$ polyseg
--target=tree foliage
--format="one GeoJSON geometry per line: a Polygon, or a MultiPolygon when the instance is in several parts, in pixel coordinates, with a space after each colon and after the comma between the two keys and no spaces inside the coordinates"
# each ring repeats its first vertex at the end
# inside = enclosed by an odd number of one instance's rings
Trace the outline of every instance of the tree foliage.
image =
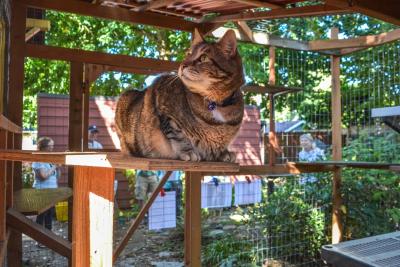
{"type": "MultiPolygon", "coordinates": [[[[190,42],[190,34],[185,32],[164,30],[148,26],[130,24],[58,12],[48,11],[45,18],[51,21],[51,30],[47,32],[45,41],[47,45],[135,56],[174,60],[182,60],[190,42]]],[[[276,104],[277,118],[282,120],[301,119],[308,121],[308,128],[328,128],[330,120],[330,88],[326,86],[326,82],[329,78],[329,58],[315,53],[277,49],[277,83],[281,85],[304,87],[304,92],[279,97],[276,104]],[[316,122],[317,115],[320,120],[316,122]]],[[[393,29],[393,25],[381,22],[361,15],[354,15],[317,17],[305,19],[296,18],[256,22],[249,23],[254,29],[274,34],[283,37],[299,40],[325,39],[329,38],[329,29],[334,26],[339,27],[342,39],[362,35],[379,33],[393,29]]],[[[33,59],[28,58],[25,65],[24,120],[24,128],[36,128],[36,95],[40,92],[59,94],[68,94],[69,88],[69,66],[68,62],[33,59]]],[[[268,82],[268,48],[260,45],[239,44],[239,50],[243,58],[247,82],[263,85],[268,82]]],[[[145,76],[110,72],[101,76],[94,84],[91,89],[91,95],[116,96],[126,87],[143,88],[145,76]]],[[[342,61],[343,74],[347,74],[357,72],[359,77],[363,77],[363,73],[369,69],[362,61],[356,67],[351,57],[342,61]]],[[[246,94],[245,103],[259,105],[263,118],[268,117],[267,96],[263,95],[246,94]]],[[[372,81],[366,78],[363,83],[359,83],[354,88],[355,83],[344,79],[343,92],[354,90],[362,90],[364,84],[372,81]]],[[[365,103],[372,100],[368,99],[360,104],[359,113],[344,113],[344,124],[355,116],[360,117],[361,112],[365,112],[365,103]]],[[[395,75],[390,68],[382,69],[390,75],[395,75]]]]}

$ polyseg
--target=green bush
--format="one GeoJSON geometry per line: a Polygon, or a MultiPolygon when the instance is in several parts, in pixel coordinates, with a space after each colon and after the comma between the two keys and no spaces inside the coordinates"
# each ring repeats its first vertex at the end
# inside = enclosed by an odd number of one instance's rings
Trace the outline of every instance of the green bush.
{"type": "MultiPolygon", "coordinates": [[[[344,203],[344,215],[345,239],[359,238],[390,232],[398,229],[400,218],[400,176],[390,171],[380,170],[348,169],[344,169],[342,176],[342,192],[344,203]]],[[[391,135],[380,136],[362,135],[358,138],[352,141],[343,151],[343,158],[355,161],[380,162],[400,162],[400,148],[399,135],[389,134],[391,135]]]]}

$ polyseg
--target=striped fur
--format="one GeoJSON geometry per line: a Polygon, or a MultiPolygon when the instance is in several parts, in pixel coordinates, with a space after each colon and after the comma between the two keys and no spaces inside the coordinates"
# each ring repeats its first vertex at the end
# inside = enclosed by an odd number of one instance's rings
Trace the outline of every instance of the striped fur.
{"type": "Polygon", "coordinates": [[[190,52],[179,68],[178,74],[166,74],[159,77],[143,92],[131,90],[123,93],[119,99],[116,112],[116,127],[121,143],[121,151],[136,156],[156,158],[179,159],[189,161],[235,161],[235,155],[227,150],[229,144],[238,132],[242,121],[244,107],[242,94],[240,88],[244,81],[241,59],[236,49],[236,40],[233,31],[229,31],[218,43],[206,43],[201,36],[196,33],[190,52]],[[216,110],[209,110],[209,105],[213,101],[216,105],[216,110]]]}

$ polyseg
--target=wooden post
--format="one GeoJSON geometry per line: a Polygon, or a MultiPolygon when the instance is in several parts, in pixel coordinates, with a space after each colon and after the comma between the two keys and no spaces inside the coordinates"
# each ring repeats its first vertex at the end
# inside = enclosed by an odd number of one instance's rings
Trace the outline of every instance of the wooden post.
{"type": "Polygon", "coordinates": [[[186,172],[185,175],[185,232],[184,234],[185,238],[184,242],[185,252],[185,266],[196,267],[201,266],[201,181],[202,177],[201,173],[195,172],[186,172]]]}
{"type": "MultiPolygon", "coordinates": [[[[0,243],[5,240],[6,236],[6,161],[2,160],[0,162],[0,243]]],[[[0,129],[0,149],[6,149],[7,145],[7,131],[0,129]]],[[[2,262],[0,262],[1,266],[2,262]]]]}
{"type": "MultiPolygon", "coordinates": [[[[83,63],[77,62],[70,62],[70,90],[69,113],[69,120],[68,149],[71,151],[83,151],[82,136],[83,107],[83,78],[84,72],[83,63]]],[[[73,198],[71,197],[68,201],[68,239],[72,242],[73,224],[73,198]]],[[[68,167],[68,186],[73,188],[74,167],[68,167]]],[[[72,258],[69,259],[69,266],[73,265],[72,264],[72,258]]]]}
{"type": "Polygon", "coordinates": [[[114,194],[113,190],[114,174],[115,170],[112,168],[90,167],[74,167],[73,192],[73,203],[75,203],[73,210],[72,257],[72,266],[78,267],[81,266],[112,266],[113,248],[112,236],[113,234],[113,202],[114,194]]]}
{"type": "MultiPolygon", "coordinates": [[[[341,118],[341,103],[340,80],[340,56],[331,56],[331,64],[332,86],[332,154],[334,162],[342,160],[341,118]]],[[[341,207],[342,203],[341,192],[341,168],[336,168],[333,172],[332,199],[333,203],[332,220],[332,244],[339,243],[342,239],[342,229],[343,229],[341,217],[341,207]]],[[[337,28],[331,28],[331,39],[337,39],[339,33],[337,28]]]]}
{"type": "Polygon", "coordinates": [[[84,81],[82,93],[83,116],[82,121],[82,129],[83,133],[82,137],[83,145],[83,151],[88,150],[88,128],[89,120],[90,98],[90,87],[93,82],[103,73],[105,69],[104,66],[84,63],[84,76],[83,74],[84,81]]]}
{"type": "Polygon", "coordinates": [[[70,92],[69,115],[69,149],[72,151],[83,151],[82,137],[83,135],[82,125],[83,117],[83,90],[84,86],[83,81],[84,70],[83,63],[77,62],[71,62],[70,67],[70,92]]]}
{"type": "MultiPolygon", "coordinates": [[[[26,25],[26,18],[27,10],[26,6],[19,1],[10,1],[11,9],[10,39],[9,83],[9,92],[5,111],[9,119],[18,126],[22,126],[23,102],[24,70],[25,35],[26,25]]],[[[8,241],[7,256],[8,266],[19,267],[22,263],[22,236],[20,232],[12,230],[11,233],[9,243],[8,241]]],[[[20,162],[12,164],[12,186],[7,197],[10,205],[12,203],[12,191],[19,190],[22,186],[22,170],[20,162]]],[[[16,134],[14,142],[14,149],[21,149],[22,145],[22,135],[16,134]]]]}
{"type": "MultiPolygon", "coordinates": [[[[7,207],[12,207],[13,205],[13,198],[14,170],[14,166],[18,163],[14,161],[7,161],[6,172],[7,170],[6,177],[6,191],[7,191],[6,195],[7,207]]],[[[7,138],[7,149],[13,149],[14,147],[14,135],[12,132],[8,132],[6,136],[7,138]]]]}
{"type": "MultiPolygon", "coordinates": [[[[275,148],[277,147],[275,126],[274,107],[274,94],[270,93],[269,95],[268,93],[269,101],[269,108],[270,112],[269,123],[270,127],[269,128],[269,166],[271,166],[275,165],[276,161],[276,157],[275,148]]],[[[276,81],[275,66],[275,47],[270,46],[272,47],[269,47],[269,84],[271,85],[275,85],[276,81]]]]}

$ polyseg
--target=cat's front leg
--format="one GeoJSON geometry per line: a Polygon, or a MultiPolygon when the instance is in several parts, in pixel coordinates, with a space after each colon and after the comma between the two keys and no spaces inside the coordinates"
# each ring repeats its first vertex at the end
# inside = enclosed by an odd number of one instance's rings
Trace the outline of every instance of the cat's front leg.
{"type": "Polygon", "coordinates": [[[219,161],[226,162],[230,162],[234,163],[236,160],[236,154],[233,152],[231,152],[227,150],[226,150],[222,152],[217,160],[219,161]]]}

